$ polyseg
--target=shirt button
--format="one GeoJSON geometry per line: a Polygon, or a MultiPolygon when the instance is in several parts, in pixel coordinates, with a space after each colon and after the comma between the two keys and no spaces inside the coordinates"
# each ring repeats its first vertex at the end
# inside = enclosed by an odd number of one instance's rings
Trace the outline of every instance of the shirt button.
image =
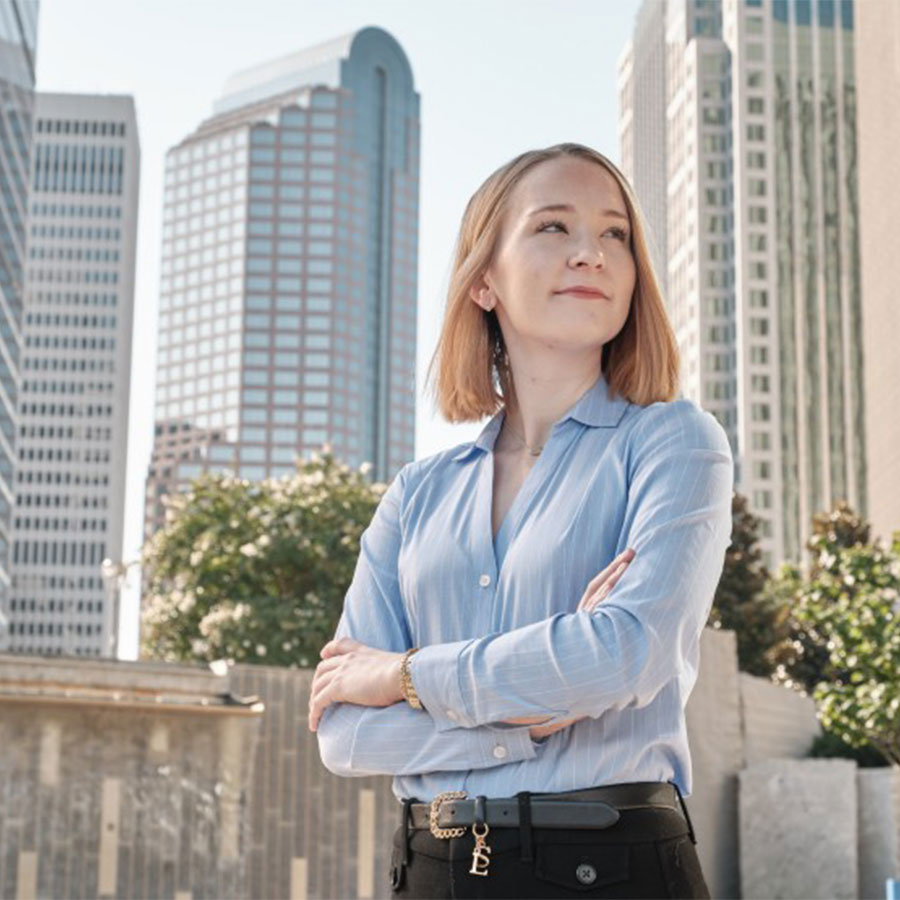
{"type": "Polygon", "coordinates": [[[452,721],[457,721],[458,717],[457,713],[453,709],[448,709],[444,711],[448,719],[452,721]]]}
{"type": "Polygon", "coordinates": [[[491,582],[491,578],[489,574],[482,574],[480,578],[479,582],[482,587],[487,587],[491,582]]]}
{"type": "Polygon", "coordinates": [[[498,745],[493,748],[493,756],[498,759],[502,759],[506,757],[508,752],[505,746],[498,745]]]}

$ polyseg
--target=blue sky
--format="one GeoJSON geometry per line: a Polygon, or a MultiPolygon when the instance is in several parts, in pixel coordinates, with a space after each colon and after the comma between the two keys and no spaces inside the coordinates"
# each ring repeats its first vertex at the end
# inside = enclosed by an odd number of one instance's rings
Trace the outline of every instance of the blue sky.
{"type": "MultiPolygon", "coordinates": [[[[236,71],[372,24],[386,29],[397,39],[409,57],[421,105],[421,182],[420,186],[417,459],[476,436],[481,424],[450,426],[437,417],[424,392],[424,373],[434,348],[440,324],[452,250],[460,217],[470,195],[493,169],[524,150],[567,140],[587,143],[619,162],[616,60],[631,33],[640,0],[463,0],[442,4],[410,0],[331,0],[327,3],[240,0],[41,0],[38,38],[37,89],[50,92],[130,94],[135,98],[142,158],[135,307],[135,341],[133,355],[125,559],[135,558],[140,544],[144,485],[151,445],[164,153],[206,118],[227,77],[236,71]]],[[[123,614],[123,651],[134,656],[136,598],[131,590],[123,614]]]]}

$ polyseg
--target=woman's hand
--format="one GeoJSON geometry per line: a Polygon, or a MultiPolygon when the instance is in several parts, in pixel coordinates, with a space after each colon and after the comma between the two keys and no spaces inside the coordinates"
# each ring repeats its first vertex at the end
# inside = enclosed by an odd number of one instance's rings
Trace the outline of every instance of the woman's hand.
{"type": "Polygon", "coordinates": [[[577,610],[591,612],[611,591],[635,556],[635,551],[629,548],[620,554],[603,570],[590,581],[578,605],[577,610]]]}
{"type": "Polygon", "coordinates": [[[347,702],[365,706],[384,707],[402,700],[400,677],[400,664],[403,654],[372,648],[349,638],[329,641],[320,652],[323,661],[317,666],[310,691],[308,726],[311,731],[316,731],[322,713],[330,703],[347,702]]]}

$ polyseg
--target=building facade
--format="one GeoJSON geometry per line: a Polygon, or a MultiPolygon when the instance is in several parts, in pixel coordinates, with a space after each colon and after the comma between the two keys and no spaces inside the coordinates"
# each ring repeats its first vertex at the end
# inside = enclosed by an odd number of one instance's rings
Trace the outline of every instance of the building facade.
{"type": "Polygon", "coordinates": [[[787,1],[781,0],[666,0],[666,109],[668,302],[682,355],[684,394],[715,414],[729,435],[736,459],[736,484],[761,522],[761,546],[768,565],[802,557],[814,514],[843,499],[866,514],[866,472],[858,222],[853,7],[851,0],[787,1]]]}
{"type": "Polygon", "coordinates": [[[22,374],[18,408],[19,434],[13,531],[12,585],[9,605],[10,649],[42,654],[115,655],[119,596],[115,582],[104,580],[101,563],[122,560],[140,155],[134,104],[131,97],[38,93],[36,101],[23,333],[22,374]]]}
{"type": "Polygon", "coordinates": [[[647,227],[655,272],[664,296],[668,298],[667,281],[667,236],[666,201],[668,182],[666,162],[666,103],[665,48],[666,0],[645,0],[640,9],[635,23],[633,39],[628,41],[618,60],[620,167],[641,200],[641,206],[647,227]]]}
{"type": "Polygon", "coordinates": [[[0,650],[8,645],[8,612],[11,581],[10,569],[12,514],[15,493],[14,472],[16,450],[17,412],[22,346],[22,314],[28,197],[36,59],[38,0],[0,0],[0,650]]]}
{"type": "Polygon", "coordinates": [[[375,478],[388,481],[414,454],[414,426],[419,152],[419,101],[406,55],[392,36],[377,27],[365,29],[243,72],[231,77],[209,120],[167,154],[162,258],[154,449],[147,481],[145,528],[147,537],[164,522],[163,497],[205,471],[230,470],[251,481],[295,472],[294,459],[329,444],[335,457],[354,467],[370,461],[375,478]]]}
{"type": "Polygon", "coordinates": [[[844,498],[862,515],[867,513],[857,170],[854,4],[849,0],[790,3],[780,0],[750,5],[732,0],[724,6],[723,35],[732,55],[732,119],[733,123],[736,335],[739,406],[739,449],[742,462],[741,483],[754,511],[772,526],[767,538],[776,559],[802,556],[813,516],[844,498]]]}
{"type": "Polygon", "coordinates": [[[894,336],[900,333],[900,305],[896,301],[896,286],[900,281],[900,258],[893,243],[896,222],[900,219],[900,193],[895,188],[895,153],[900,141],[900,118],[895,114],[900,105],[900,4],[887,0],[868,0],[858,5],[856,70],[858,93],[859,209],[864,341],[864,380],[866,403],[866,436],[869,517],[875,534],[887,539],[900,528],[900,418],[900,355],[895,351],[894,336]]]}

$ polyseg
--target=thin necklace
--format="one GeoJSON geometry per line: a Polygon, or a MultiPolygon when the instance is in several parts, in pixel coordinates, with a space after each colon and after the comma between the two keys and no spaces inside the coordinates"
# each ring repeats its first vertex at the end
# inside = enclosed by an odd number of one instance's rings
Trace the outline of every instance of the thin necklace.
{"type": "Polygon", "coordinates": [[[508,418],[505,418],[505,424],[509,429],[523,444],[528,450],[530,455],[537,458],[542,452],[544,445],[541,445],[535,448],[527,444],[523,436],[519,434],[516,430],[512,428],[509,424],[508,418]]]}

